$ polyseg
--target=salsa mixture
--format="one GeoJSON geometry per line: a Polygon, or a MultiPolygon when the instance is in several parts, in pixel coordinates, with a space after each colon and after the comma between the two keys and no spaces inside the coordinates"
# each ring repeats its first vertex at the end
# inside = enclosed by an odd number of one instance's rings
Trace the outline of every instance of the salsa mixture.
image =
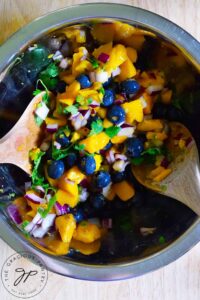
{"type": "MultiPolygon", "coordinates": [[[[101,241],[108,233],[112,229],[113,223],[112,217],[106,216],[105,207],[109,204],[111,208],[116,198],[122,202],[134,201],[136,190],[134,182],[129,178],[131,165],[139,166],[150,165],[154,167],[148,176],[152,181],[160,182],[171,173],[170,163],[174,156],[165,145],[170,134],[168,123],[165,116],[161,118],[152,113],[155,106],[170,106],[173,98],[173,91],[168,80],[168,70],[162,64],[164,59],[168,59],[171,65],[181,67],[186,65],[186,61],[171,45],[170,49],[163,41],[163,52],[156,54],[160,62],[160,68],[142,68],[140,54],[144,43],[148,37],[157,38],[151,33],[121,22],[101,23],[89,25],[76,25],[59,30],[56,34],[47,40],[49,52],[39,44],[35,44],[28,48],[22,59],[34,59],[40,56],[42,69],[37,75],[36,88],[33,95],[42,99],[35,111],[35,120],[41,128],[42,136],[37,148],[30,151],[30,159],[32,163],[32,173],[30,182],[26,182],[24,195],[15,199],[7,210],[12,219],[26,235],[31,237],[49,252],[58,255],[65,255],[72,249],[88,255],[98,252],[101,246],[101,241]],[[92,37],[93,43],[86,42],[88,35],[92,37]]],[[[178,147],[185,149],[190,142],[178,134],[176,138],[178,147]]],[[[153,234],[156,228],[141,228],[141,235],[153,234]]],[[[177,88],[182,89],[183,85],[192,80],[188,75],[187,81],[177,88]]]]}

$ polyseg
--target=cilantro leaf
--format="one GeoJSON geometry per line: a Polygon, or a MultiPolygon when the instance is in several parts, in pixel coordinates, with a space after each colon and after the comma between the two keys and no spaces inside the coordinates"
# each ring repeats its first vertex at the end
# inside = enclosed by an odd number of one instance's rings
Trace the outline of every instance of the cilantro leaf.
{"type": "Polygon", "coordinates": [[[147,154],[155,156],[155,155],[162,154],[162,150],[161,149],[156,147],[151,147],[153,148],[149,148],[142,152],[142,155],[147,154]]]}
{"type": "Polygon", "coordinates": [[[91,63],[93,68],[95,69],[99,67],[99,63],[97,59],[93,57],[89,59],[90,63],[91,63]]]}
{"type": "Polygon", "coordinates": [[[59,74],[59,69],[54,63],[50,63],[47,67],[45,71],[46,74],[50,76],[48,77],[57,77],[59,74]]]}
{"type": "Polygon", "coordinates": [[[91,132],[90,130],[89,136],[97,134],[103,131],[103,123],[101,119],[99,119],[97,120],[92,122],[91,125],[91,132]]]}
{"type": "Polygon", "coordinates": [[[58,82],[59,69],[54,63],[50,63],[45,70],[41,71],[39,75],[39,80],[41,80],[48,89],[54,89],[56,86],[58,82]]]}
{"type": "Polygon", "coordinates": [[[70,106],[65,107],[63,111],[65,113],[71,113],[73,115],[77,113],[78,112],[78,108],[74,105],[70,105],[70,106]]]}
{"type": "Polygon", "coordinates": [[[36,96],[42,92],[42,90],[38,89],[37,89],[33,91],[33,95],[36,96]]]}
{"type": "Polygon", "coordinates": [[[136,157],[131,159],[131,163],[136,166],[137,166],[143,163],[144,161],[144,157],[140,156],[141,157],[136,157]]]}
{"type": "Polygon", "coordinates": [[[39,169],[41,161],[42,158],[45,153],[46,152],[40,151],[37,155],[33,162],[34,162],[34,164],[31,176],[32,179],[32,183],[35,185],[40,185],[44,182],[44,178],[41,174],[39,169]]]}
{"type": "Polygon", "coordinates": [[[106,128],[105,133],[111,138],[112,138],[118,134],[120,130],[120,127],[115,126],[111,126],[111,127],[106,128]]]}
{"type": "Polygon", "coordinates": [[[55,196],[51,197],[48,203],[48,205],[46,209],[44,209],[41,207],[38,208],[38,213],[42,216],[40,217],[44,218],[46,217],[53,207],[56,201],[56,196],[54,195],[55,196]]]}
{"type": "Polygon", "coordinates": [[[83,151],[85,149],[85,145],[83,144],[75,144],[74,147],[75,150],[79,151],[83,151]]]}
{"type": "Polygon", "coordinates": [[[57,149],[53,144],[52,147],[52,158],[55,160],[59,160],[65,158],[69,153],[72,146],[72,144],[70,145],[66,148],[62,149],[57,149]]]}
{"type": "Polygon", "coordinates": [[[22,231],[24,235],[28,238],[30,237],[30,235],[25,229],[25,228],[30,222],[28,220],[24,220],[21,224],[20,226],[22,231]]]}
{"type": "Polygon", "coordinates": [[[84,105],[85,104],[85,100],[83,96],[81,95],[77,95],[76,99],[75,99],[77,103],[81,104],[79,105],[84,105]]]}
{"type": "Polygon", "coordinates": [[[42,125],[43,121],[39,116],[35,115],[34,114],[34,119],[36,124],[40,127],[42,125]]]}
{"type": "Polygon", "coordinates": [[[103,95],[105,95],[105,90],[102,86],[99,90],[99,94],[100,93],[103,95]]]}

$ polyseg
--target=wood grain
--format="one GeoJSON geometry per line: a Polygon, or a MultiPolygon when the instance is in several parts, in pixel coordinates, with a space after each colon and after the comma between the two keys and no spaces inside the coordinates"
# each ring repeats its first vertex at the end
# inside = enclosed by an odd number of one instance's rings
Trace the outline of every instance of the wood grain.
{"type": "MultiPolygon", "coordinates": [[[[141,277],[124,281],[100,283],[83,281],[66,278],[60,276],[52,273],[49,274],[49,279],[46,288],[37,296],[33,299],[56,300],[64,299],[77,300],[105,300],[109,299],[122,300],[130,300],[134,299],[139,300],[200,300],[200,243],[188,253],[175,262],[159,270],[141,277]]],[[[31,20],[43,14],[68,5],[86,2],[99,2],[97,1],[59,0],[55,1],[49,0],[0,0],[0,42],[2,42],[11,34],[31,20]]],[[[122,0],[118,1],[110,1],[138,6],[155,12],[162,15],[180,25],[193,35],[200,41],[200,30],[198,25],[200,24],[200,0],[167,0],[140,0],[136,1],[122,0]]],[[[14,253],[12,249],[2,241],[0,241],[0,247],[1,251],[0,260],[0,269],[7,257],[14,253]]],[[[17,298],[11,296],[4,288],[0,280],[0,298],[4,300],[13,300],[17,298]]],[[[104,3],[109,1],[100,1],[104,3]]]]}

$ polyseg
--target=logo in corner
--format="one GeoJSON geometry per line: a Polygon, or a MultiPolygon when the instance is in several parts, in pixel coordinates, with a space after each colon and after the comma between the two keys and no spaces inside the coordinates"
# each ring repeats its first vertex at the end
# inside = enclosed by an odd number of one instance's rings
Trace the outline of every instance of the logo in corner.
{"type": "Polygon", "coordinates": [[[11,294],[17,297],[26,299],[27,298],[33,297],[39,294],[44,288],[47,282],[48,276],[48,272],[46,266],[43,261],[39,257],[34,254],[30,252],[19,252],[21,253],[16,253],[8,258],[5,262],[2,268],[1,272],[1,276],[2,282],[7,291],[11,294]]]}

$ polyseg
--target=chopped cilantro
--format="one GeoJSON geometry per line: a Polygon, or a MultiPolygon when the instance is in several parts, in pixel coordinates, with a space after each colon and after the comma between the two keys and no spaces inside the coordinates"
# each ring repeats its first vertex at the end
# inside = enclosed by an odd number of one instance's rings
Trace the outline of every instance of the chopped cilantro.
{"type": "Polygon", "coordinates": [[[99,94],[100,92],[103,96],[105,94],[105,90],[102,86],[99,90],[99,94]]]}
{"type": "Polygon", "coordinates": [[[45,73],[51,77],[57,77],[59,74],[59,70],[58,65],[57,67],[54,63],[50,63],[45,70],[45,73]]]}
{"type": "Polygon", "coordinates": [[[48,89],[54,89],[56,86],[58,82],[59,69],[54,63],[50,63],[45,70],[41,71],[39,75],[39,78],[44,84],[48,89]]]}
{"type": "Polygon", "coordinates": [[[46,209],[45,209],[41,207],[38,208],[38,213],[42,216],[40,217],[45,218],[51,210],[53,207],[56,201],[56,196],[54,195],[55,196],[51,197],[48,203],[48,205],[46,209]]]}
{"type": "Polygon", "coordinates": [[[142,156],[138,157],[136,157],[131,159],[131,163],[136,166],[137,166],[143,163],[144,161],[144,157],[142,156]]]}
{"type": "Polygon", "coordinates": [[[93,57],[89,59],[90,63],[91,63],[93,68],[95,69],[99,67],[99,63],[98,60],[97,60],[93,57]]]}
{"type": "Polygon", "coordinates": [[[96,120],[98,121],[93,121],[91,124],[91,130],[89,136],[97,134],[103,131],[103,123],[101,119],[96,120]]]}
{"type": "Polygon", "coordinates": [[[156,147],[151,147],[153,148],[149,148],[142,152],[142,155],[147,154],[155,156],[155,155],[162,154],[162,150],[161,149],[156,147]]]}
{"type": "Polygon", "coordinates": [[[38,152],[33,162],[34,162],[34,164],[31,176],[32,180],[32,183],[35,185],[42,185],[44,181],[44,177],[40,174],[40,170],[39,169],[41,161],[42,158],[45,153],[46,152],[41,151],[39,152],[38,152]]]}
{"type": "Polygon", "coordinates": [[[85,149],[85,145],[83,144],[75,144],[74,147],[75,150],[79,151],[83,151],[85,149]]]}
{"type": "Polygon", "coordinates": [[[92,103],[93,101],[93,99],[92,98],[88,98],[87,101],[87,103],[88,105],[92,103]]]}
{"type": "Polygon", "coordinates": [[[72,144],[70,145],[66,148],[62,149],[57,149],[53,144],[52,147],[52,158],[55,160],[59,160],[65,158],[69,153],[72,146],[72,144]]]}
{"type": "Polygon", "coordinates": [[[77,100],[75,101],[81,105],[84,105],[85,104],[85,100],[83,96],[82,95],[78,95],[75,100],[77,100]]]}
{"type": "Polygon", "coordinates": [[[73,115],[77,113],[78,112],[78,108],[74,105],[70,105],[70,106],[65,107],[63,111],[65,113],[71,113],[73,115]]]}
{"type": "Polygon", "coordinates": [[[42,90],[38,89],[37,89],[33,91],[33,95],[36,96],[42,92],[42,90]]]}
{"type": "Polygon", "coordinates": [[[166,241],[165,237],[161,235],[159,238],[159,242],[160,244],[164,244],[166,241]]]}
{"type": "Polygon", "coordinates": [[[30,222],[27,220],[26,220],[22,222],[21,225],[21,229],[24,235],[28,238],[30,237],[30,235],[25,229],[25,228],[30,222]]]}
{"type": "Polygon", "coordinates": [[[111,138],[115,137],[119,132],[120,130],[120,128],[116,126],[112,126],[107,128],[106,127],[105,133],[111,138]]]}

